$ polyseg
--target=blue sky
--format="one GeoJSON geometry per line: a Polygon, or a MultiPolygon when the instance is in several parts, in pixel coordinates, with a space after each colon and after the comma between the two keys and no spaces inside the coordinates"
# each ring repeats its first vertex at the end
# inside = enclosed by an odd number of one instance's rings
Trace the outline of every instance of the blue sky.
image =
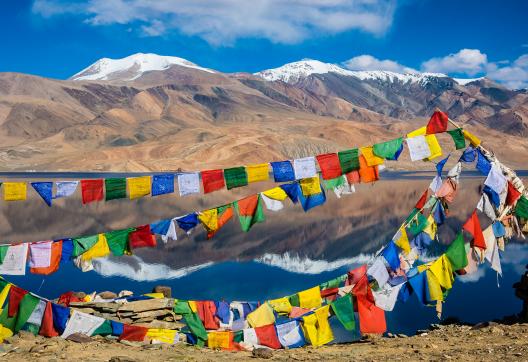
{"type": "Polygon", "coordinates": [[[0,26],[2,37],[0,71],[14,71],[62,79],[68,77],[102,57],[119,58],[138,52],[149,52],[183,57],[200,65],[226,72],[241,71],[255,72],[305,58],[340,64],[351,69],[380,69],[400,71],[410,70],[440,72],[461,77],[487,76],[513,88],[528,87],[528,1],[418,0],[175,0],[90,0],[82,1],[60,0],[0,1],[0,26]]]}

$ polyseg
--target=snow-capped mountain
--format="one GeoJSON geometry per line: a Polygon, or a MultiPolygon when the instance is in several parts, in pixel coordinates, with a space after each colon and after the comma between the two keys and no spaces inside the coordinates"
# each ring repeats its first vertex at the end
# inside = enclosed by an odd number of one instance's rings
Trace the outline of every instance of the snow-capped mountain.
{"type": "MultiPolygon", "coordinates": [[[[361,80],[376,80],[393,83],[398,81],[404,84],[409,83],[413,83],[425,84],[433,79],[450,77],[441,73],[422,73],[418,72],[412,73],[400,73],[382,70],[362,71],[357,71],[345,69],[335,64],[330,63],[326,63],[316,60],[307,59],[300,61],[288,63],[280,67],[261,71],[253,74],[269,81],[275,81],[279,80],[288,83],[295,83],[308,76],[314,74],[319,74],[334,73],[342,75],[355,77],[361,80]]],[[[464,85],[481,78],[473,79],[453,79],[459,84],[464,85]]]]}
{"type": "Polygon", "coordinates": [[[171,56],[163,56],[150,53],[146,54],[142,53],[137,53],[124,58],[118,59],[102,58],[73,76],[69,79],[76,80],[117,80],[130,81],[138,78],[144,73],[150,71],[160,71],[165,70],[174,65],[203,71],[205,72],[214,73],[214,71],[206,68],[201,67],[185,59],[171,56]]]}

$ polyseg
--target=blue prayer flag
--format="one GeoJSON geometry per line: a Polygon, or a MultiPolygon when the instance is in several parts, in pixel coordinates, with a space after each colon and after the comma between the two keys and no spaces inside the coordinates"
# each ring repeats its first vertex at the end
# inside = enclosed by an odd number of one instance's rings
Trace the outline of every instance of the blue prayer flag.
{"type": "Polygon", "coordinates": [[[123,323],[117,322],[113,320],[110,320],[112,329],[112,335],[116,336],[120,336],[123,332],[123,323]]]}
{"type": "Polygon", "coordinates": [[[61,259],[61,263],[68,262],[70,261],[73,251],[73,241],[70,237],[66,239],[62,239],[62,248],[61,259]]]}
{"type": "Polygon", "coordinates": [[[275,182],[280,182],[295,181],[295,176],[294,171],[292,165],[290,161],[280,161],[278,162],[271,162],[275,182]]]}
{"type": "Polygon", "coordinates": [[[324,204],[326,200],[326,196],[324,191],[325,190],[321,189],[321,193],[308,196],[303,195],[299,184],[297,184],[297,191],[299,199],[304,211],[306,212],[311,209],[317,206],[324,204]]]}
{"type": "Polygon", "coordinates": [[[31,184],[32,186],[35,190],[42,198],[46,203],[47,205],[51,207],[52,205],[52,195],[53,183],[51,182],[32,182],[31,184]]]}
{"type": "Polygon", "coordinates": [[[497,238],[505,236],[505,230],[504,226],[501,222],[497,220],[492,225],[492,227],[495,237],[498,237],[497,238]]]}
{"type": "Polygon", "coordinates": [[[460,161],[470,163],[474,161],[476,157],[476,151],[473,147],[469,146],[469,147],[465,149],[459,160],[460,161]]]}
{"type": "Polygon", "coordinates": [[[298,195],[300,192],[300,190],[297,183],[287,183],[289,184],[284,184],[280,185],[280,187],[288,196],[293,203],[297,203],[298,199],[298,195]]]}
{"type": "Polygon", "coordinates": [[[498,193],[487,185],[485,185],[482,191],[482,192],[486,194],[495,207],[495,208],[499,208],[500,204],[500,197],[498,193]]]}
{"type": "Polygon", "coordinates": [[[427,304],[427,286],[426,273],[422,272],[417,274],[407,280],[410,285],[419,302],[422,304],[427,304]]]}
{"type": "Polygon", "coordinates": [[[198,225],[198,216],[196,213],[192,213],[176,219],[178,226],[186,232],[188,232],[198,225]]]}
{"type": "Polygon", "coordinates": [[[67,307],[58,304],[52,303],[51,306],[52,306],[53,322],[55,328],[59,334],[63,333],[67,323],[70,313],[70,309],[67,307]]]}
{"type": "Polygon", "coordinates": [[[483,175],[487,176],[489,173],[491,169],[491,164],[490,162],[478,148],[477,151],[477,158],[476,169],[480,171],[483,175]]]}
{"type": "Polygon", "coordinates": [[[436,166],[438,176],[440,176],[441,177],[444,166],[448,160],[450,156],[450,153],[447,157],[437,163],[436,166]]]}
{"type": "Polygon", "coordinates": [[[383,250],[382,255],[385,259],[391,268],[394,271],[400,268],[400,261],[398,253],[398,248],[392,240],[391,240],[383,250]]]}
{"type": "Polygon", "coordinates": [[[169,229],[171,223],[171,219],[165,219],[154,223],[150,224],[151,232],[154,234],[162,235],[166,235],[169,229]]]}
{"type": "Polygon", "coordinates": [[[418,252],[419,256],[420,255],[424,252],[426,247],[430,245],[432,242],[432,240],[428,233],[422,232],[420,232],[413,238],[411,242],[411,246],[417,248],[418,252]]]}
{"type": "Polygon", "coordinates": [[[175,192],[174,191],[174,174],[163,174],[159,175],[154,175],[152,181],[152,189],[151,193],[153,197],[154,196],[171,193],[175,192]]]}
{"type": "Polygon", "coordinates": [[[436,205],[433,210],[433,217],[437,225],[442,225],[445,221],[445,219],[446,217],[444,208],[441,202],[439,200],[436,204],[436,205]]]}
{"type": "Polygon", "coordinates": [[[409,283],[405,283],[400,289],[399,293],[398,294],[398,300],[405,303],[408,299],[412,293],[412,291],[410,287],[409,288],[409,283]]]}

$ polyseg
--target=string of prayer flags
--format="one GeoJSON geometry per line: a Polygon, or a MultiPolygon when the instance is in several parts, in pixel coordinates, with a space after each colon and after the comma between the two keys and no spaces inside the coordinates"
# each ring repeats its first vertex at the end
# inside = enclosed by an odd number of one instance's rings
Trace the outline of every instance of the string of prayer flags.
{"type": "Polygon", "coordinates": [[[195,173],[182,173],[177,175],[179,192],[180,196],[185,196],[198,193],[200,192],[200,180],[199,173],[193,172],[195,173]]]}
{"type": "Polygon", "coordinates": [[[360,148],[361,154],[369,167],[376,166],[383,164],[384,160],[384,159],[375,155],[373,151],[373,146],[368,146],[370,147],[362,147],[360,148]]]}
{"type": "Polygon", "coordinates": [[[154,175],[152,178],[152,196],[156,196],[165,194],[174,193],[174,174],[161,174],[159,175],[154,175]]]}
{"type": "Polygon", "coordinates": [[[223,189],[225,187],[224,172],[222,169],[214,169],[216,170],[211,170],[201,171],[201,175],[204,193],[210,193],[219,190],[223,189]]]}
{"type": "Polygon", "coordinates": [[[236,167],[232,168],[224,169],[224,174],[226,185],[228,190],[235,188],[244,186],[248,185],[248,178],[245,167],[236,167]]]}
{"type": "Polygon", "coordinates": [[[381,158],[392,160],[397,160],[401,148],[403,143],[403,138],[402,137],[386,142],[375,144],[373,146],[373,153],[377,156],[381,158]]]}
{"type": "Polygon", "coordinates": [[[56,189],[56,193],[54,197],[55,198],[69,197],[70,196],[74,194],[76,190],[79,183],[79,181],[56,181],[55,183],[56,189]]]}
{"type": "Polygon", "coordinates": [[[460,128],[459,128],[452,130],[448,130],[447,132],[451,137],[452,138],[455,145],[456,150],[462,149],[466,147],[464,133],[463,135],[463,130],[460,128]]]}
{"type": "Polygon", "coordinates": [[[110,200],[126,198],[126,178],[107,178],[104,180],[105,184],[105,200],[108,201],[110,200]]]}
{"type": "Polygon", "coordinates": [[[52,207],[52,202],[53,194],[52,196],[53,188],[53,183],[51,182],[32,182],[31,184],[35,191],[38,193],[48,206],[52,207]]]}
{"type": "Polygon", "coordinates": [[[239,216],[240,223],[243,231],[247,232],[256,223],[264,222],[265,218],[263,211],[261,199],[260,194],[256,194],[237,201],[233,204],[239,216]]]}
{"type": "Polygon", "coordinates": [[[428,143],[426,137],[422,135],[418,135],[418,136],[407,138],[406,141],[409,151],[411,160],[416,161],[425,159],[431,156],[431,151],[428,143]]]}
{"type": "Polygon", "coordinates": [[[263,181],[265,181],[269,179],[269,164],[267,163],[261,163],[263,164],[247,165],[246,168],[248,183],[258,182],[263,181]]]}
{"type": "Polygon", "coordinates": [[[317,174],[316,166],[314,157],[304,157],[306,158],[294,159],[293,165],[295,176],[297,180],[316,176],[317,174]]]}
{"type": "Polygon", "coordinates": [[[338,155],[335,153],[327,153],[329,154],[324,154],[316,156],[318,162],[321,170],[322,177],[326,180],[333,179],[342,175],[342,172],[338,155]]]}
{"type": "Polygon", "coordinates": [[[295,175],[293,167],[290,161],[286,160],[286,161],[271,162],[274,178],[274,182],[280,182],[295,181],[295,175]]]}
{"type": "Polygon", "coordinates": [[[439,111],[435,111],[431,117],[426,127],[426,133],[427,135],[437,133],[442,133],[447,131],[448,123],[448,116],[446,113],[439,111]]]}
{"type": "MultiPolygon", "coordinates": [[[[135,199],[149,195],[151,192],[151,176],[141,176],[139,177],[133,177],[127,179],[129,194],[130,199],[135,199]]],[[[198,173],[195,173],[196,177],[198,177],[198,173]]],[[[198,187],[198,193],[199,191],[199,186],[198,187]]],[[[197,184],[199,185],[199,180],[197,184]]]]}
{"type": "Polygon", "coordinates": [[[476,210],[474,210],[469,218],[463,226],[463,229],[473,236],[472,246],[485,250],[486,248],[486,244],[483,236],[482,231],[476,210]]]}
{"type": "Polygon", "coordinates": [[[3,182],[4,194],[4,201],[22,201],[26,200],[27,196],[27,186],[25,182],[3,182]]]}
{"type": "Polygon", "coordinates": [[[104,197],[103,185],[104,183],[103,179],[89,179],[85,180],[81,180],[82,203],[85,204],[98,201],[102,201],[104,197]]]}
{"type": "Polygon", "coordinates": [[[338,156],[342,172],[346,174],[355,170],[359,170],[360,166],[359,161],[359,148],[354,148],[356,149],[352,149],[338,152],[338,156]]]}

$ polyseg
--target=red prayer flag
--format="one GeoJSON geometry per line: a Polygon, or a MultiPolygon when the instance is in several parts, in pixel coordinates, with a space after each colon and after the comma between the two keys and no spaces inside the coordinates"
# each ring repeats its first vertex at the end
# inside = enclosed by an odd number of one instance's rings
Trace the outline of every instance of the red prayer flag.
{"type": "Polygon", "coordinates": [[[378,307],[370,301],[366,297],[358,296],[357,301],[360,329],[361,334],[383,334],[387,329],[384,311],[378,307]]]}
{"type": "Polygon", "coordinates": [[[102,201],[104,197],[104,191],[103,193],[104,183],[104,179],[91,179],[89,180],[81,180],[82,203],[85,204],[96,201],[102,201]]]}
{"type": "Polygon", "coordinates": [[[124,340],[141,342],[144,340],[147,333],[148,329],[144,327],[128,325],[129,324],[123,324],[123,333],[119,336],[118,340],[124,340]]]}
{"type": "Polygon", "coordinates": [[[360,175],[361,183],[366,183],[373,182],[379,180],[379,170],[377,165],[375,166],[368,166],[367,162],[364,156],[365,155],[360,155],[359,159],[360,165],[359,173],[360,175]]]}
{"type": "Polygon", "coordinates": [[[421,210],[425,205],[427,200],[428,192],[428,188],[422,195],[418,201],[415,206],[416,209],[421,210]]]}
{"type": "Polygon", "coordinates": [[[219,190],[225,187],[224,173],[222,169],[218,169],[214,170],[201,171],[201,175],[204,191],[204,193],[208,193],[219,190]]]}
{"type": "Polygon", "coordinates": [[[322,289],[320,293],[322,298],[326,299],[328,301],[334,301],[336,298],[339,291],[339,288],[330,288],[326,289],[322,289]]]}
{"type": "Polygon", "coordinates": [[[57,304],[69,307],[70,303],[75,302],[82,302],[83,300],[75,296],[73,291],[69,291],[62,294],[60,296],[57,301],[57,304]]]}
{"type": "Polygon", "coordinates": [[[506,205],[510,206],[512,205],[520,198],[521,194],[514,186],[509,180],[508,182],[508,188],[506,200],[506,205]]]}
{"type": "Polygon", "coordinates": [[[48,275],[57,271],[58,270],[62,254],[62,240],[59,240],[52,243],[51,247],[51,251],[50,264],[48,267],[30,268],[30,272],[34,274],[48,275]]]}
{"type": "Polygon", "coordinates": [[[363,265],[361,266],[356,268],[348,272],[348,277],[345,284],[347,286],[356,284],[366,273],[367,271],[367,265],[363,265]]]}
{"type": "Polygon", "coordinates": [[[197,301],[196,303],[198,315],[204,325],[205,329],[213,330],[217,330],[219,327],[219,322],[217,317],[215,316],[216,312],[216,306],[214,302],[210,301],[197,301]]]}
{"type": "Polygon", "coordinates": [[[254,215],[257,208],[259,199],[259,195],[255,194],[242,199],[237,201],[238,205],[238,211],[240,216],[252,216],[254,215]]]}
{"type": "Polygon", "coordinates": [[[39,335],[46,337],[55,337],[59,335],[59,334],[55,329],[53,323],[53,317],[52,306],[51,302],[47,301],[45,309],[43,316],[39,332],[39,335]]]}
{"type": "Polygon", "coordinates": [[[354,170],[346,174],[346,177],[349,184],[359,184],[360,182],[360,175],[358,170],[354,170]]]}
{"type": "Polygon", "coordinates": [[[128,239],[130,248],[151,247],[156,247],[156,241],[155,237],[152,233],[149,224],[141,226],[137,226],[135,231],[130,233],[128,239]]]}
{"type": "Polygon", "coordinates": [[[342,175],[342,172],[339,159],[337,153],[327,153],[329,154],[324,154],[316,156],[318,162],[320,167],[323,179],[327,180],[329,179],[333,179],[342,175]]]}
{"type": "Polygon", "coordinates": [[[209,239],[211,239],[232,217],[234,213],[233,212],[233,208],[234,207],[230,206],[224,210],[218,217],[217,224],[218,224],[218,228],[214,231],[208,232],[207,237],[209,239]]]}
{"type": "Polygon", "coordinates": [[[448,116],[446,113],[439,111],[435,111],[431,117],[427,125],[426,132],[426,134],[430,134],[446,132],[447,131],[448,123],[448,116]]]}
{"type": "Polygon", "coordinates": [[[484,250],[486,249],[486,244],[483,235],[478,216],[475,210],[474,210],[470,218],[466,222],[463,226],[464,231],[465,230],[473,236],[472,246],[477,247],[484,250]]]}
{"type": "Polygon", "coordinates": [[[269,347],[273,349],[280,349],[281,347],[280,341],[278,339],[276,330],[274,324],[271,324],[263,326],[254,328],[258,339],[258,344],[269,347]]]}
{"type": "Polygon", "coordinates": [[[18,311],[20,303],[23,298],[23,297],[29,292],[17,286],[13,285],[12,285],[9,292],[9,302],[8,317],[13,317],[18,311]]]}

